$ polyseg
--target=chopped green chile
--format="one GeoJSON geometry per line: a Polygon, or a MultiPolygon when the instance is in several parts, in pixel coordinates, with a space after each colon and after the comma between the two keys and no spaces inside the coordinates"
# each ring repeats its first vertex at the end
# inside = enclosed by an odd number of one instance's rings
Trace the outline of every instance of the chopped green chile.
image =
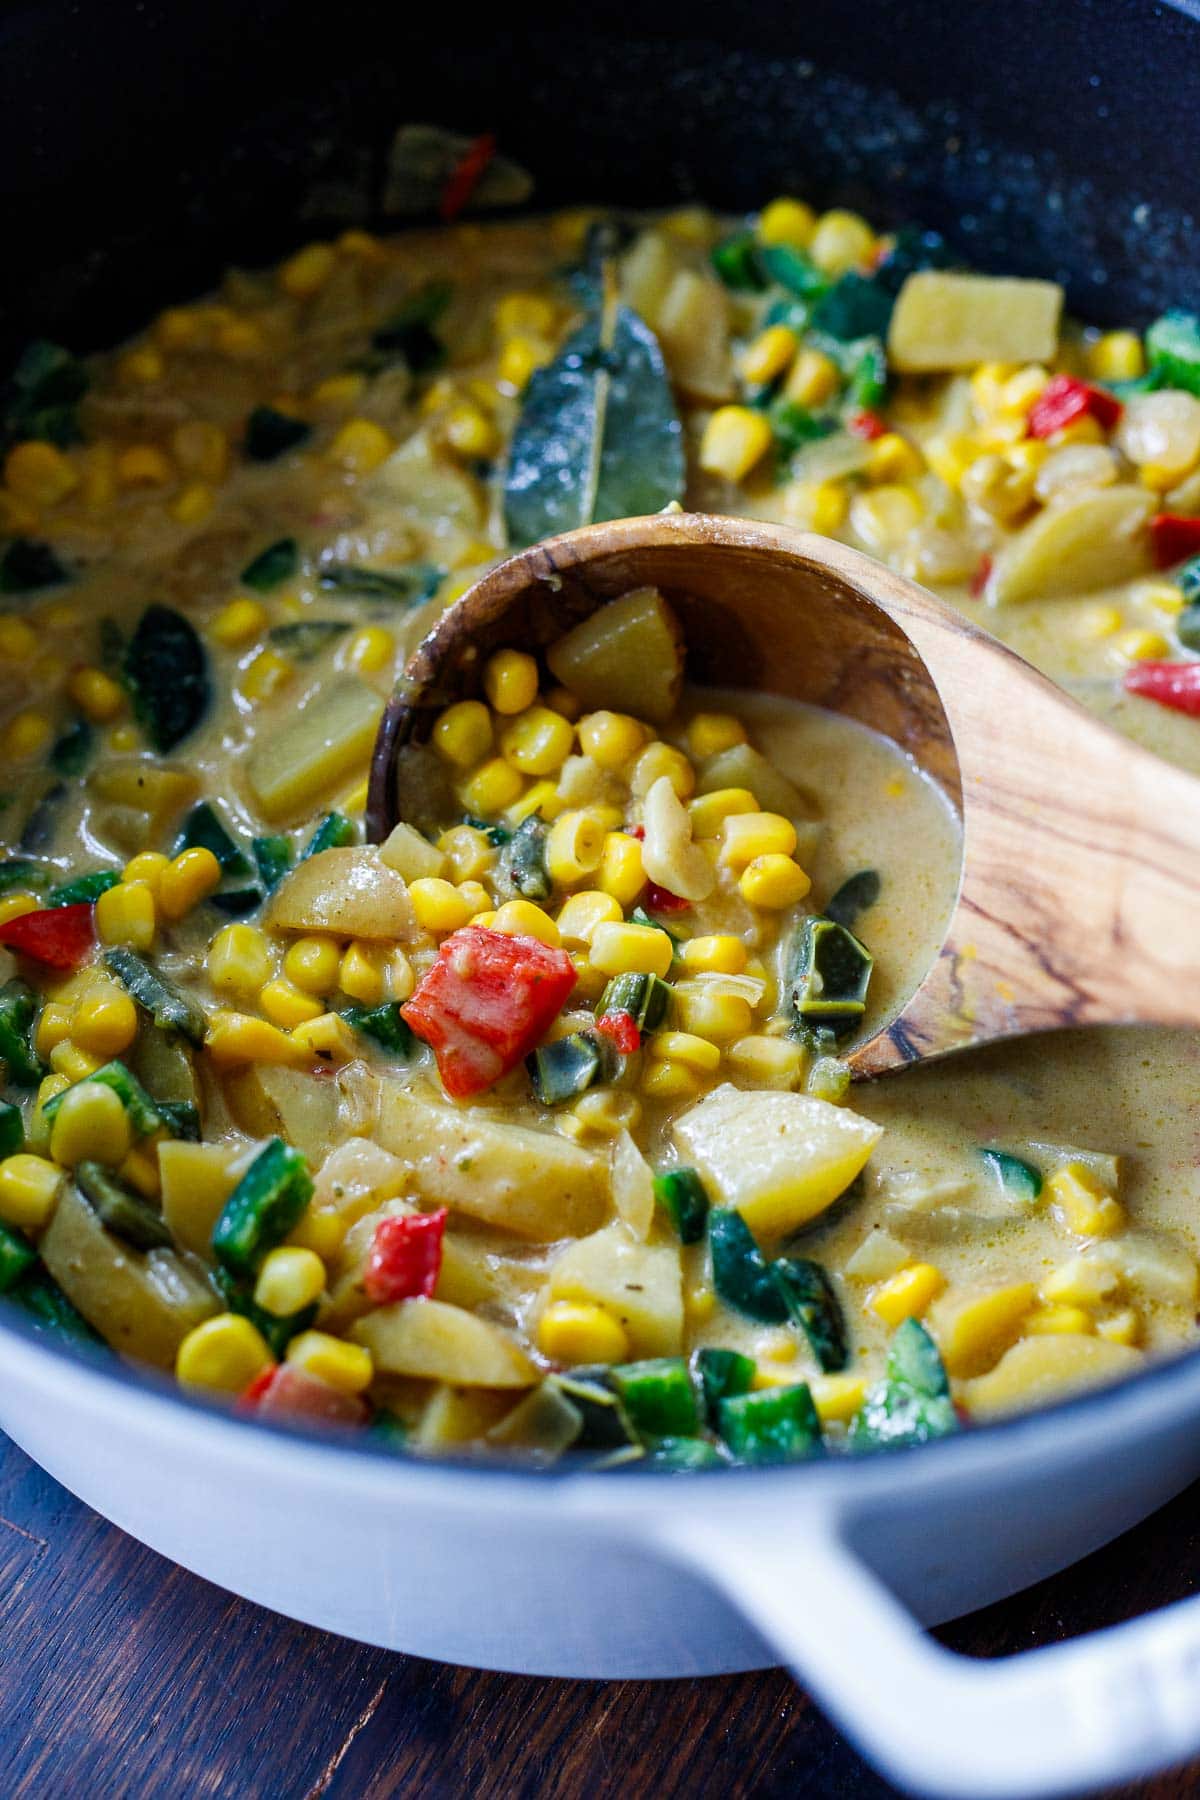
{"type": "Polygon", "coordinates": [[[547,1378],[579,1413],[581,1424],[578,1447],[582,1449],[617,1450],[637,1444],[637,1434],[619,1396],[606,1385],[607,1369],[591,1379],[582,1369],[571,1373],[555,1375],[547,1378]]]}
{"type": "MultiPolygon", "coordinates": [[[[1200,651],[1200,600],[1191,600],[1178,615],[1175,624],[1176,635],[1182,647],[1192,651],[1200,651]]],[[[1192,565],[1184,565],[1185,571],[1192,565]]],[[[1200,592],[1200,580],[1196,588],[1200,592]]]]}
{"type": "Polygon", "coordinates": [[[371,1443],[383,1449],[399,1453],[407,1448],[410,1434],[408,1428],[399,1416],[386,1408],[376,1408],[366,1428],[366,1435],[371,1443]]]}
{"type": "Polygon", "coordinates": [[[804,1460],[821,1453],[822,1445],[820,1423],[809,1387],[803,1383],[724,1399],[719,1406],[719,1427],[722,1438],[738,1460],[755,1466],[804,1460]]]}
{"type": "Polygon", "coordinates": [[[95,1161],[83,1161],[75,1168],[75,1183],[104,1227],[139,1251],[169,1246],[173,1243],[172,1235],[161,1215],[117,1178],[109,1169],[95,1161]]]}
{"type": "Polygon", "coordinates": [[[728,1460],[715,1445],[703,1437],[660,1437],[647,1451],[644,1461],[646,1467],[667,1472],[684,1473],[726,1466],[728,1460]]]}
{"type": "Polygon", "coordinates": [[[242,571],[240,579],[242,584],[258,592],[267,592],[296,575],[299,569],[299,553],[295,538],[286,537],[275,541],[258,554],[242,571]]]}
{"type": "Polygon", "coordinates": [[[535,815],[522,821],[504,848],[501,866],[517,893],[526,899],[539,902],[550,898],[551,886],[545,863],[546,827],[535,815]]]}
{"type": "Polygon", "coordinates": [[[304,422],[264,405],[254,409],[248,417],[245,431],[244,446],[247,457],[257,462],[273,462],[306,442],[311,435],[312,428],[304,422]]]}
{"type": "Polygon", "coordinates": [[[681,1357],[671,1357],[615,1366],[609,1370],[608,1381],[620,1399],[635,1430],[644,1438],[693,1436],[701,1429],[696,1394],[687,1362],[681,1357]]]}
{"type": "Polygon", "coordinates": [[[192,734],[209,707],[211,692],[206,652],[194,625],[178,611],[155,603],[145,610],[125,651],[123,674],[136,718],[154,750],[166,753],[192,734]]]}
{"type": "Polygon", "coordinates": [[[209,896],[207,903],[228,916],[236,918],[244,916],[258,909],[262,904],[264,897],[262,890],[252,887],[222,890],[209,896]]]}
{"type": "Polygon", "coordinates": [[[102,870],[82,875],[52,888],[46,896],[46,906],[55,908],[84,903],[93,903],[103,894],[119,883],[121,877],[118,871],[102,870]]]}
{"type": "Polygon", "coordinates": [[[798,1257],[780,1257],[771,1266],[776,1282],[781,1285],[792,1321],[802,1329],[823,1372],[836,1372],[845,1369],[849,1356],[848,1336],[843,1310],[826,1269],[814,1260],[798,1257]]]}
{"type": "Polygon", "coordinates": [[[32,990],[17,977],[0,987],[0,1061],[4,1064],[9,1082],[18,1087],[35,1087],[40,1081],[45,1071],[32,1046],[32,1031],[37,1011],[37,1002],[32,990]]]}
{"type": "Polygon", "coordinates": [[[251,863],[215,806],[206,800],[195,806],[187,816],[172,849],[173,857],[190,848],[206,848],[215,856],[226,876],[244,877],[252,873],[251,863]]]}
{"type": "Polygon", "coordinates": [[[196,1000],[163,977],[145,960],[126,948],[116,947],[105,953],[105,963],[142,1009],[147,1012],[161,1031],[176,1032],[198,1048],[203,1044],[206,1028],[206,1019],[203,1009],[196,1000]]]}
{"type": "Polygon", "coordinates": [[[56,774],[66,777],[76,778],[83,774],[91,761],[95,750],[95,733],[90,723],[84,719],[78,719],[65,730],[53,743],[47,759],[50,767],[56,774]]]}
{"type": "Polygon", "coordinates": [[[615,976],[607,983],[597,1007],[597,1016],[602,1018],[607,1013],[622,1011],[629,1013],[643,1034],[658,1030],[666,1019],[672,993],[670,986],[656,975],[627,973],[615,976]]]}
{"type": "Polygon", "coordinates": [[[762,264],[770,279],[792,295],[815,304],[830,290],[831,278],[821,270],[801,251],[789,245],[776,244],[763,247],[760,252],[762,264]]]}
{"type": "Polygon", "coordinates": [[[865,869],[855,873],[842,882],[824,908],[824,917],[851,931],[861,914],[876,905],[880,896],[882,884],[878,870],[865,869]]]}
{"type": "Polygon", "coordinates": [[[473,815],[463,815],[462,823],[481,833],[493,847],[502,847],[510,843],[513,833],[509,828],[497,822],[491,822],[473,815]]]}
{"type": "Polygon", "coordinates": [[[251,843],[254,862],[265,889],[269,894],[293,865],[293,847],[290,839],[283,835],[256,836],[251,843]]]}
{"type": "Polygon", "coordinates": [[[853,1028],[864,1014],[873,965],[872,953],[844,926],[824,916],[805,917],[797,929],[792,981],[793,1006],[797,1020],[804,1024],[828,1025],[838,1035],[853,1028]]]}
{"type": "Polygon", "coordinates": [[[358,830],[354,823],[340,812],[332,811],[324,817],[302,853],[301,861],[328,850],[353,846],[358,840],[358,830]]]}
{"type": "Polygon", "coordinates": [[[51,871],[45,864],[30,858],[20,857],[9,857],[0,862],[0,895],[17,888],[30,888],[37,890],[46,887],[50,879],[51,871]]]}
{"type": "Polygon", "coordinates": [[[535,1096],[542,1105],[558,1105],[577,1097],[605,1076],[608,1061],[600,1037],[590,1032],[576,1032],[538,1047],[526,1060],[535,1096]]]}
{"type": "Polygon", "coordinates": [[[710,1204],[709,1197],[697,1172],[690,1168],[677,1168],[659,1173],[654,1178],[655,1198],[670,1220],[681,1243],[688,1245],[704,1241],[710,1204]]]}
{"type": "Polygon", "coordinates": [[[917,1319],[908,1319],[896,1330],[889,1347],[885,1378],[870,1390],[850,1426],[849,1443],[855,1449],[903,1447],[943,1436],[957,1428],[958,1422],[941,1356],[929,1334],[917,1319]]]}
{"type": "Polygon", "coordinates": [[[348,621],[324,619],[303,619],[272,626],[267,634],[271,643],[297,661],[303,663],[312,661],[349,632],[351,627],[348,621]]]}
{"type": "Polygon", "coordinates": [[[736,293],[759,293],[768,285],[763,263],[763,253],[751,231],[739,231],[722,240],[712,249],[711,258],[713,266],[724,285],[736,293]]]}
{"type": "Polygon", "coordinates": [[[234,1277],[253,1277],[265,1255],[283,1241],[303,1217],[314,1191],[305,1156],[278,1138],[273,1138],[245,1171],[222,1210],[213,1232],[212,1247],[217,1261],[234,1277]]]}
{"type": "Polygon", "coordinates": [[[1150,373],[1156,376],[1161,385],[1181,389],[1200,396],[1200,315],[1181,309],[1171,309],[1154,321],[1145,334],[1145,346],[1150,373]]]}
{"type": "Polygon", "coordinates": [[[693,1364],[703,1397],[707,1422],[712,1429],[718,1429],[720,1404],[726,1399],[750,1393],[757,1369],[753,1359],[739,1352],[724,1347],[704,1346],[694,1353],[693,1364]]]}
{"type": "Polygon", "coordinates": [[[318,573],[318,585],[326,591],[415,606],[431,598],[439,586],[444,573],[441,567],[433,564],[414,564],[402,569],[389,571],[364,568],[354,565],[329,563],[322,566],[318,573]]]}
{"type": "Polygon", "coordinates": [[[289,1315],[274,1314],[256,1303],[251,1290],[252,1282],[244,1283],[219,1264],[212,1273],[212,1282],[229,1310],[248,1319],[260,1333],[276,1360],[282,1360],[288,1343],[292,1338],[310,1327],[317,1317],[318,1307],[315,1303],[289,1315]]]}
{"type": "Polygon", "coordinates": [[[157,1100],[156,1104],[171,1138],[189,1142],[201,1142],[201,1121],[198,1107],[193,1102],[157,1100]]]}
{"type": "Polygon", "coordinates": [[[979,1154],[986,1166],[996,1175],[1002,1186],[1024,1201],[1031,1202],[1036,1200],[1042,1192],[1043,1177],[1039,1169],[1025,1159],[1010,1153],[989,1147],[980,1148],[979,1154]]]}
{"type": "Polygon", "coordinates": [[[63,1291],[44,1269],[37,1265],[16,1281],[9,1296],[20,1305],[36,1330],[53,1340],[77,1347],[106,1348],[104,1341],[72,1304],[63,1291]]]}
{"type": "Polygon", "coordinates": [[[37,1252],[24,1236],[9,1226],[0,1224],[0,1294],[9,1293],[17,1283],[37,1262],[37,1252]]]}
{"type": "Polygon", "coordinates": [[[24,1141],[24,1120],[19,1107],[6,1101],[0,1100],[0,1158],[6,1157],[20,1150],[24,1141]]]}
{"type": "Polygon", "coordinates": [[[785,1294],[749,1228],[736,1210],[719,1206],[709,1213],[709,1236],[714,1284],[719,1297],[735,1310],[762,1323],[783,1324],[789,1320],[789,1308],[785,1294]]]}
{"type": "Polygon", "coordinates": [[[117,1094],[128,1117],[134,1136],[139,1139],[161,1129],[164,1123],[163,1116],[142,1085],[123,1062],[113,1059],[45,1102],[41,1109],[43,1120],[52,1123],[66,1094],[87,1083],[106,1086],[117,1094]]]}
{"type": "Polygon", "coordinates": [[[0,424],[0,445],[4,448],[21,440],[35,439],[64,448],[83,440],[78,417],[78,405],[90,385],[86,365],[65,347],[44,339],[34,339],[24,347],[3,390],[3,415],[0,424]]]}
{"type": "Polygon", "coordinates": [[[406,1060],[412,1055],[415,1043],[414,1034],[401,1015],[399,1002],[385,1002],[371,1008],[359,1006],[346,1008],[342,1016],[354,1030],[371,1039],[392,1054],[406,1060]]]}
{"type": "Polygon", "coordinates": [[[819,298],[812,313],[811,326],[843,342],[885,336],[894,304],[895,295],[876,280],[851,271],[845,274],[819,298]]]}

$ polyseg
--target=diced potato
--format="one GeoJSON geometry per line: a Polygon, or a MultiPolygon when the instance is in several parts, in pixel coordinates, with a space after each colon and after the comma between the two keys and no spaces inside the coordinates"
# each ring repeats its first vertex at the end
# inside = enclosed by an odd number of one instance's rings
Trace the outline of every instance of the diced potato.
{"type": "Polygon", "coordinates": [[[481,1388],[462,1388],[443,1383],[434,1390],[409,1441],[413,1448],[434,1451],[443,1450],[474,1442],[487,1434],[512,1408],[511,1392],[493,1393],[481,1388]]]}
{"type": "Polygon", "coordinates": [[[350,1220],[359,1218],[382,1200],[402,1193],[411,1180],[406,1164],[366,1137],[355,1136],[343,1143],[324,1160],[314,1182],[314,1205],[337,1211],[350,1220]]]}
{"type": "Polygon", "coordinates": [[[351,1335],[370,1350],[377,1373],[426,1378],[464,1386],[508,1389],[532,1386],[539,1377],[533,1363],[505,1330],[455,1306],[431,1299],[414,1299],[378,1308],[353,1325],[351,1335]]]}
{"type": "Polygon", "coordinates": [[[419,934],[405,881],[382,861],[374,846],[329,849],[304,860],[280,882],[271,899],[266,916],[268,930],[329,933],[335,936],[409,945],[419,934]]]}
{"type": "Polygon", "coordinates": [[[586,710],[609,709],[665,724],[677,705],[683,677],[684,646],[679,622],[656,588],[643,586],[603,606],[551,646],[545,658],[556,680],[576,694],[586,710]]]}
{"type": "Polygon", "coordinates": [[[196,1076],[193,1052],[181,1038],[156,1026],[149,1017],[142,1015],[135,1042],[123,1059],[142,1084],[157,1100],[171,1103],[197,1105],[203,1117],[203,1089],[196,1076]]]}
{"type": "Polygon", "coordinates": [[[393,830],[380,848],[381,859],[406,882],[424,878],[436,878],[444,875],[447,859],[443,852],[409,824],[401,822],[393,830]]]}
{"type": "Polygon", "coordinates": [[[223,1090],[235,1120],[246,1132],[259,1137],[279,1136],[300,1150],[313,1164],[322,1160],[330,1150],[336,1132],[339,1098],[336,1086],[329,1077],[279,1065],[258,1064],[239,1069],[226,1078],[223,1090]]]}
{"type": "Polygon", "coordinates": [[[889,324],[888,362],[898,371],[915,373],[967,369],[986,361],[1022,363],[1050,361],[1056,353],[1064,290],[1056,283],[1039,280],[928,270],[911,274],[902,286],[889,324]]]}
{"type": "Polygon", "coordinates": [[[127,849],[135,850],[158,841],[200,792],[199,780],[193,773],[139,757],[102,762],[89,777],[88,786],[98,804],[96,824],[101,835],[127,849]]]}
{"type": "Polygon", "coordinates": [[[672,280],[661,303],[657,332],[673,382],[691,399],[714,405],[734,398],[733,370],[730,343],[729,301],[718,283],[691,270],[681,270],[672,280]]]}
{"type": "Polygon", "coordinates": [[[846,1263],[844,1273],[851,1279],[871,1282],[885,1279],[898,1271],[914,1259],[910,1247],[884,1227],[875,1227],[870,1230],[846,1263]]]}
{"type": "Polygon", "coordinates": [[[633,1354],[648,1357],[677,1354],[683,1349],[684,1320],[681,1255],[678,1245],[652,1245],[639,1241],[618,1221],[568,1246],[552,1263],[546,1298],[587,1300],[602,1306],[619,1320],[628,1335],[633,1354]]]}
{"type": "Polygon", "coordinates": [[[991,1371],[962,1384],[957,1394],[973,1417],[983,1419],[1040,1405],[1089,1387],[1105,1385],[1133,1372],[1143,1360],[1138,1350],[1092,1335],[1067,1333],[1035,1336],[1018,1341],[991,1371]]]}
{"type": "Polygon", "coordinates": [[[607,1209],[611,1188],[608,1160],[558,1134],[507,1123],[473,1109],[459,1109],[420,1098],[397,1083],[383,1083],[378,1140],[412,1170],[415,1188],[424,1198],[529,1239],[549,1241],[594,1230],[607,1209]]]}
{"type": "Polygon", "coordinates": [[[81,1194],[68,1182],[51,1221],[38,1246],[47,1270],[76,1308],[117,1352],[165,1368],[172,1368],[179,1345],[190,1330],[220,1309],[214,1292],[174,1251],[161,1247],[143,1255],[106,1230],[81,1194]]]}
{"type": "Polygon", "coordinates": [[[1015,1340],[1037,1294],[1032,1282],[1020,1282],[998,1287],[954,1292],[935,1304],[929,1322],[948,1373],[953,1376],[976,1376],[993,1365],[1015,1340]]]}
{"type": "Polygon", "coordinates": [[[1200,1284],[1195,1256],[1178,1240],[1164,1232],[1142,1229],[1128,1231],[1104,1244],[1092,1246],[1085,1255],[1093,1257],[1115,1273],[1119,1279],[1151,1300],[1195,1310],[1200,1284]]]}
{"type": "Polygon", "coordinates": [[[178,1245],[206,1259],[211,1257],[211,1236],[220,1213],[237,1182],[248,1153],[245,1146],[167,1140],[157,1147],[163,1216],[178,1245]]]}
{"type": "Polygon", "coordinates": [[[798,1230],[834,1202],[864,1166],[883,1129],[846,1108],[801,1094],[776,1091],[743,1091],[723,1083],[674,1122],[674,1138],[686,1160],[695,1165],[720,1203],[737,1208],[753,1232],[771,1237],[798,1230]]]}
{"type": "Polygon", "coordinates": [[[437,521],[436,534],[446,538],[477,538],[484,524],[484,505],[481,487],[472,477],[438,451],[428,430],[423,427],[407,439],[377,470],[369,483],[372,499],[386,498],[399,518],[410,520],[423,535],[430,531],[430,521],[437,521]]]}
{"type": "Polygon", "coordinates": [[[754,794],[761,810],[776,812],[792,820],[809,820],[818,810],[814,801],[758,751],[748,744],[739,744],[706,759],[700,767],[697,782],[697,792],[702,795],[728,788],[745,788],[754,794]]]}
{"type": "Polygon", "coordinates": [[[247,780],[261,814],[272,823],[296,817],[318,805],[322,798],[365,768],[372,749],[382,710],[381,698],[359,680],[347,677],[322,689],[286,722],[258,737],[246,761],[247,780]]]}
{"type": "Polygon", "coordinates": [[[1067,493],[1047,506],[1009,541],[996,560],[986,591],[988,601],[995,604],[1038,598],[1075,595],[1123,582],[1150,568],[1150,543],[1145,527],[1158,502],[1145,488],[1120,483],[1109,487],[1067,493]]]}
{"type": "Polygon", "coordinates": [[[620,263],[620,284],[622,297],[656,334],[660,331],[660,308],[679,271],[677,248],[659,232],[648,231],[640,234],[620,263]]]}
{"type": "MultiPolygon", "coordinates": [[[[433,1297],[452,1305],[472,1309],[485,1304],[510,1300],[515,1293],[528,1294],[536,1282],[535,1272],[504,1259],[499,1241],[492,1235],[448,1232],[443,1239],[442,1262],[433,1297]]],[[[380,1207],[358,1218],[349,1230],[343,1244],[338,1275],[322,1313],[321,1328],[339,1331],[370,1309],[363,1280],[376,1229],[384,1218],[410,1215],[418,1210],[411,1201],[394,1196],[380,1207]]]]}

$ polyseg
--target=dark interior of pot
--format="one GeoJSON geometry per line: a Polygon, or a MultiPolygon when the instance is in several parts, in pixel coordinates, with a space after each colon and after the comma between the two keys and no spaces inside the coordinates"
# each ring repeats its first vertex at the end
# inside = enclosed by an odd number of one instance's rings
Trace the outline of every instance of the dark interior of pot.
{"type": "Polygon", "coordinates": [[[778,190],[861,207],[882,223],[915,216],[947,233],[977,266],[1062,279],[1074,310],[1098,321],[1138,319],[1189,292],[1200,274],[1200,249],[1186,208],[1194,189],[1194,115],[1188,83],[1162,76],[1193,62],[1200,36],[1195,7],[1094,0],[1049,9],[1042,0],[981,0],[949,13],[941,0],[740,6],[658,0],[606,20],[592,8],[509,7],[491,34],[474,22],[373,5],[340,8],[335,27],[285,0],[197,5],[112,0],[101,9],[49,0],[0,10],[0,167],[22,179],[4,201],[10,252],[2,328],[5,352],[36,329],[88,350],[117,338],[158,305],[208,287],[230,261],[265,264],[299,239],[350,223],[388,224],[382,208],[387,146],[398,125],[415,119],[498,136],[502,148],[534,172],[536,205],[588,202],[654,206],[699,196],[712,206],[745,209],[778,190]]]}

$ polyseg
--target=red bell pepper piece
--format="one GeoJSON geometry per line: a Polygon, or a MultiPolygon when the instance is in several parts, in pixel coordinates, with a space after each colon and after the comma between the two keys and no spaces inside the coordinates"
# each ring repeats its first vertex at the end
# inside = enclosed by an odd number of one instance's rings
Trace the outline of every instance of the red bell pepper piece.
{"type": "Polygon", "coordinates": [[[1200,661],[1184,662],[1154,661],[1147,660],[1133,664],[1123,675],[1123,686],[1126,691],[1151,699],[1168,708],[1192,716],[1200,716],[1200,661]]]}
{"type": "Polygon", "coordinates": [[[598,1033],[608,1036],[622,1055],[629,1056],[637,1052],[641,1045],[641,1034],[634,1016],[624,1009],[616,1009],[603,1015],[597,1020],[595,1029],[598,1033]]]}
{"type": "Polygon", "coordinates": [[[1200,518],[1164,513],[1160,513],[1150,519],[1150,531],[1155,565],[1160,568],[1170,567],[1200,552],[1200,518]]]}
{"type": "Polygon", "coordinates": [[[0,944],[56,970],[73,970],[87,957],[94,945],[93,906],[87,902],[61,907],[33,911],[15,917],[0,927],[0,944]]]}
{"type": "Polygon", "coordinates": [[[468,204],[474,191],[496,152],[496,139],[493,133],[485,133],[476,138],[470,145],[444,186],[440,200],[440,215],[444,223],[452,223],[468,204]]]}
{"type": "Polygon", "coordinates": [[[1084,416],[1091,416],[1107,431],[1117,424],[1123,409],[1121,403],[1107,392],[1068,374],[1058,374],[1051,378],[1031,408],[1028,417],[1028,431],[1030,436],[1041,439],[1047,438],[1084,416]]]}
{"type": "Polygon", "coordinates": [[[428,1214],[386,1217],[376,1227],[366,1265],[364,1287],[368,1299],[378,1305],[414,1298],[432,1296],[440,1272],[447,1208],[428,1214]]]}
{"type": "Polygon", "coordinates": [[[981,557],[969,583],[969,593],[972,598],[977,599],[981,597],[991,576],[993,565],[993,558],[985,553],[981,557]]]}
{"type": "Polygon", "coordinates": [[[247,1409],[254,1408],[269,1390],[278,1370],[278,1364],[271,1363],[259,1373],[242,1393],[239,1399],[239,1405],[247,1409]]]}
{"type": "Polygon", "coordinates": [[[285,1363],[273,1366],[255,1379],[240,1397],[239,1406],[264,1418],[311,1421],[326,1425],[359,1426],[366,1424],[368,1407],[360,1397],[344,1393],[298,1368],[285,1363]]]}
{"type": "Polygon", "coordinates": [[[649,883],[644,892],[643,903],[648,912],[670,915],[689,909],[690,902],[655,883],[649,883]]]}
{"type": "Polygon", "coordinates": [[[458,1099],[487,1090],[536,1047],[570,995],[576,981],[576,969],[567,953],[526,936],[511,936],[468,925],[442,941],[437,960],[400,1011],[408,1026],[434,1049],[446,1093],[458,1099]]]}
{"type": "Polygon", "coordinates": [[[879,415],[870,409],[864,409],[849,416],[846,421],[847,430],[855,436],[868,441],[873,441],[886,433],[889,428],[886,421],[879,415]]]}

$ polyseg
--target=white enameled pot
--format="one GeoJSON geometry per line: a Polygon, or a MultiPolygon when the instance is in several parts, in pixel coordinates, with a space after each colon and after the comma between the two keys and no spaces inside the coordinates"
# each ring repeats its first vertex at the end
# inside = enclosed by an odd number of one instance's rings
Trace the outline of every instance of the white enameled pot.
{"type": "Polygon", "coordinates": [[[24,1450],[80,1498],[157,1551],[243,1597],[352,1638],[438,1660],[534,1675],[617,1678],[716,1674],[785,1662],[884,1773],[901,1785],[929,1796],[1053,1796],[1138,1777],[1200,1752],[1200,1597],[1090,1637],[988,1664],[943,1651],[920,1629],[998,1599],[1054,1572],[1128,1528],[1200,1474],[1200,1353],[1161,1366],[1111,1391],[912,1451],[771,1470],[692,1474],[529,1472],[411,1459],[230,1418],[116,1366],[80,1361],[7,1324],[0,1326],[0,1424],[24,1450]]]}

